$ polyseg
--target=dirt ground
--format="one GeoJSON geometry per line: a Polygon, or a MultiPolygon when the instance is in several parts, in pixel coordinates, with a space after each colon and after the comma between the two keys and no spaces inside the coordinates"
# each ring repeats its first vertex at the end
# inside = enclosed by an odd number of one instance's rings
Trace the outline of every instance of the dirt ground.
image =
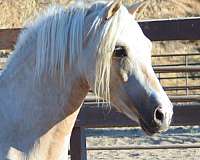
{"type": "MultiPolygon", "coordinates": [[[[161,145],[184,144],[200,144],[200,129],[198,125],[193,127],[173,127],[169,130],[161,135],[155,135],[151,137],[147,136],[142,132],[140,128],[132,128],[98,129],[91,129],[87,130],[87,147],[95,146],[96,147],[104,146],[108,147],[112,146],[116,147],[117,146],[133,146],[137,145],[141,146],[156,145],[161,145]]],[[[200,160],[200,149],[161,149],[159,150],[125,150],[115,151],[117,150],[109,151],[89,151],[87,152],[89,160],[173,160],[171,159],[178,160],[200,160]]]]}

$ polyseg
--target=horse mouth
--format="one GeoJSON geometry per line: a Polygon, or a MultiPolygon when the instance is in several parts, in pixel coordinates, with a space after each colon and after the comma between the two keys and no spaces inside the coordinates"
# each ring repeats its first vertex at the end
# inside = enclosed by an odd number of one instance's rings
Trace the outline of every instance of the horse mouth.
{"type": "Polygon", "coordinates": [[[147,124],[144,120],[140,119],[140,121],[139,119],[140,125],[142,129],[147,135],[151,136],[155,134],[156,133],[160,133],[159,129],[160,128],[153,125],[151,126],[152,125],[147,125],[147,124]]]}

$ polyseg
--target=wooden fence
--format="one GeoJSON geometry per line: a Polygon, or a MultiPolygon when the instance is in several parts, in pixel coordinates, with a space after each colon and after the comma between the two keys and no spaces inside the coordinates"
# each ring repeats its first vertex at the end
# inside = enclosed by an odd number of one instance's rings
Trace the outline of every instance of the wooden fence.
{"type": "MultiPolygon", "coordinates": [[[[102,148],[96,148],[94,147],[86,148],[85,128],[114,127],[134,127],[139,125],[129,119],[124,115],[118,112],[113,108],[111,110],[107,116],[104,115],[101,107],[96,107],[97,105],[93,97],[87,97],[78,117],[74,127],[71,139],[70,148],[71,160],[87,160],[87,150],[100,150],[125,149],[143,149],[182,148],[199,148],[199,145],[183,145],[163,146],[157,147],[159,146],[141,147],[143,146],[128,147],[102,148]]],[[[143,21],[139,23],[144,32],[147,37],[153,41],[161,41],[184,40],[200,40],[200,18],[190,18],[186,19],[177,19],[165,20],[143,21]]],[[[200,125],[200,95],[188,95],[186,96],[171,96],[170,98],[174,103],[174,119],[172,125],[178,126],[179,125],[200,125]],[[184,102],[191,102],[189,103],[182,103],[184,102]],[[180,104],[178,103],[183,102],[180,104]]],[[[0,29],[0,50],[13,49],[13,46],[15,43],[20,30],[22,30],[18,28],[13,29],[0,29]]],[[[193,66],[158,66],[154,68],[157,73],[161,73],[184,72],[200,72],[200,65],[193,66]]],[[[192,86],[194,87],[200,88],[200,84],[197,86],[192,86]]]]}

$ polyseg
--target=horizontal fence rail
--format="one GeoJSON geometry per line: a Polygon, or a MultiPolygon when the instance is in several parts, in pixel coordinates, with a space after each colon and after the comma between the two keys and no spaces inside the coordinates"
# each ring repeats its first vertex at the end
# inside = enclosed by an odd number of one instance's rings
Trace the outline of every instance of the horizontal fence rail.
{"type": "MultiPolygon", "coordinates": [[[[126,117],[125,115],[121,113],[116,111],[113,107],[110,108],[105,105],[101,107],[101,103],[98,108],[96,104],[84,104],[78,117],[75,125],[76,127],[93,128],[115,127],[135,127],[139,125],[135,122],[126,117]]],[[[200,104],[174,104],[174,118],[172,122],[172,125],[176,126],[180,126],[180,125],[184,126],[191,125],[200,125],[200,104]]]]}
{"type": "MultiPolygon", "coordinates": [[[[140,21],[139,24],[141,27],[144,33],[150,40],[155,41],[177,40],[199,40],[200,38],[199,27],[200,29],[200,18],[187,18],[185,19],[173,19],[144,21],[140,21]]],[[[13,48],[16,41],[21,28],[14,28],[10,29],[0,29],[0,50],[13,48]]]]}
{"type": "Polygon", "coordinates": [[[0,29],[0,50],[9,49],[13,49],[14,47],[14,43],[15,45],[18,36],[21,30],[20,28],[13,28],[11,29],[0,29]]]}
{"type": "Polygon", "coordinates": [[[151,20],[143,21],[139,22],[140,25],[143,31],[147,37],[153,41],[159,41],[178,40],[200,40],[200,30],[199,32],[200,24],[200,18],[198,17],[193,17],[195,18],[177,19],[157,20],[151,20]]]}
{"type": "Polygon", "coordinates": [[[200,66],[169,66],[165,67],[154,67],[154,71],[157,73],[170,73],[185,72],[200,72],[200,66]]]}
{"type": "Polygon", "coordinates": [[[196,52],[198,53],[187,53],[173,54],[172,53],[166,54],[154,54],[152,55],[153,59],[155,56],[156,58],[159,57],[167,57],[172,56],[177,57],[190,56],[199,56],[200,54],[200,53],[196,52]]]}
{"type": "Polygon", "coordinates": [[[155,145],[141,146],[143,145],[139,146],[116,146],[118,147],[110,146],[94,147],[87,147],[87,150],[91,151],[106,150],[147,150],[158,149],[156,150],[161,149],[189,149],[200,148],[200,144],[191,144],[193,145],[187,144],[174,144],[172,145],[155,145]]]}
{"type": "MultiPolygon", "coordinates": [[[[169,99],[173,102],[199,102],[200,104],[200,95],[187,95],[185,96],[169,96],[169,99]]],[[[97,101],[100,102],[104,101],[100,99],[100,100],[96,97],[93,95],[88,95],[85,99],[85,103],[96,104],[97,101]]]]}
{"type": "MultiPolygon", "coordinates": [[[[200,88],[200,86],[196,85],[192,86],[165,86],[163,87],[165,91],[178,90],[187,90],[185,89],[194,90],[199,90],[200,88]]],[[[199,96],[199,98],[200,98],[200,97],[199,96]]]]}

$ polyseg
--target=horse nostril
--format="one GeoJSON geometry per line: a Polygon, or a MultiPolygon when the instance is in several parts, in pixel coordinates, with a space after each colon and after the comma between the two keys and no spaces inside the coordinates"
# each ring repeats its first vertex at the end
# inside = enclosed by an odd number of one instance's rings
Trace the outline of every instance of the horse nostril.
{"type": "Polygon", "coordinates": [[[154,113],[154,117],[155,121],[156,122],[160,124],[162,123],[164,119],[164,115],[161,110],[159,106],[155,111],[154,113]]]}

